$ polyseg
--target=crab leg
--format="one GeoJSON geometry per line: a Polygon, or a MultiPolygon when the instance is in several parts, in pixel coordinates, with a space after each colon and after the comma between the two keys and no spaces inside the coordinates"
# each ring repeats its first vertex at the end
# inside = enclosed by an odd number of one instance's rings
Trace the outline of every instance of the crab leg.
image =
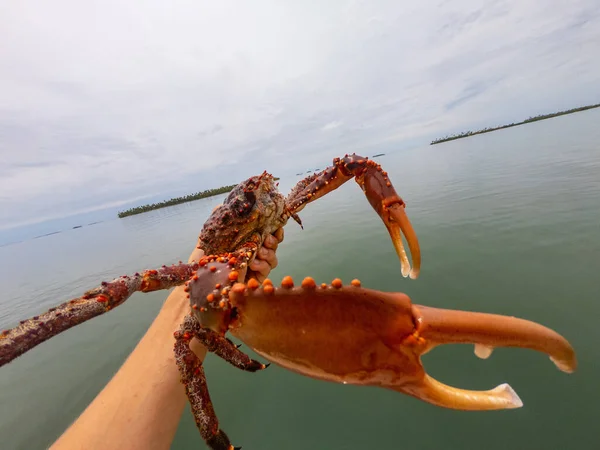
{"type": "Polygon", "coordinates": [[[354,280],[350,286],[344,286],[338,278],[329,285],[318,285],[309,277],[297,288],[290,277],[284,277],[281,288],[276,288],[268,281],[261,286],[237,284],[231,289],[230,300],[238,312],[237,322],[230,324],[230,331],[262,356],[288,369],[314,378],[350,384],[379,386],[401,392],[442,407],[466,410],[488,410],[520,407],[522,403],[510,386],[503,384],[489,391],[469,391],[447,386],[426,374],[421,362],[421,356],[437,345],[453,343],[474,343],[483,357],[494,347],[521,347],[547,353],[559,369],[566,372],[573,372],[577,365],[575,352],[567,340],[552,330],[534,322],[500,315],[447,310],[414,305],[405,294],[384,292],[361,288],[359,280],[354,280]]]}
{"type": "Polygon", "coordinates": [[[240,350],[233,342],[217,332],[207,328],[202,327],[195,319],[190,316],[186,316],[183,326],[184,334],[188,331],[188,338],[195,337],[205,346],[208,351],[214,353],[235,367],[248,372],[255,372],[266,368],[269,366],[252,359],[240,350]]]}
{"type": "MultiPolygon", "coordinates": [[[[200,261],[189,264],[179,263],[178,265],[164,266],[156,270],[152,269],[130,276],[124,275],[109,282],[102,282],[100,286],[86,292],[80,297],[64,303],[30,319],[21,321],[16,327],[0,332],[0,367],[45,341],[75,326],[111,310],[123,303],[136,292],[149,292],[168,289],[181,285],[188,281],[201,269],[203,274],[200,282],[207,285],[202,287],[210,290],[216,283],[230,283],[229,273],[237,267],[246,266],[252,252],[249,246],[237,252],[220,255],[210,255],[202,257],[200,261]]],[[[213,314],[213,320],[218,318],[213,314]]]]}
{"type": "Polygon", "coordinates": [[[122,276],[109,282],[103,282],[100,286],[88,291],[79,298],[73,299],[32,318],[22,321],[16,327],[0,332],[0,367],[4,365],[43,342],[70,328],[107,312],[122,304],[135,292],[148,292],[167,289],[183,284],[198,267],[198,263],[188,264],[181,264],[170,266],[164,266],[157,270],[149,270],[130,276],[122,276]]]}
{"type": "Polygon", "coordinates": [[[203,439],[212,450],[230,450],[234,448],[242,448],[232,446],[228,437],[219,427],[218,421],[210,397],[202,364],[199,358],[189,349],[189,343],[193,337],[197,338],[209,351],[213,352],[234,366],[249,372],[253,372],[264,369],[269,366],[252,359],[242,352],[230,341],[220,334],[212,330],[204,328],[193,317],[187,315],[179,331],[175,333],[176,342],[174,348],[176,361],[181,375],[181,380],[185,387],[195,421],[203,439]]]}
{"type": "Polygon", "coordinates": [[[287,201],[288,207],[293,216],[311,202],[336,189],[350,179],[354,177],[363,190],[370,204],[381,218],[387,228],[401,263],[402,276],[415,279],[419,276],[421,261],[420,249],[417,237],[405,212],[405,203],[395,190],[385,171],[376,162],[357,155],[347,155],[343,158],[337,158],[333,160],[333,165],[316,175],[312,175],[298,183],[289,195],[287,201]],[[403,245],[401,232],[407,240],[413,262],[412,270],[403,245]]]}
{"type": "Polygon", "coordinates": [[[210,448],[214,450],[230,450],[232,447],[228,436],[220,429],[208,389],[202,362],[188,346],[193,335],[193,330],[189,330],[186,321],[175,335],[176,342],[174,347],[176,362],[180,371],[182,383],[185,387],[186,393],[190,402],[193,415],[202,437],[210,448]]]}

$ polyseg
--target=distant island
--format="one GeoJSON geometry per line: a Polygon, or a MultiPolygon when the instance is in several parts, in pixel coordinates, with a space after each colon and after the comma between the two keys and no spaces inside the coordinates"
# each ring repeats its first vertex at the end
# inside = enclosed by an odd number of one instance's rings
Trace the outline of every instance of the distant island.
{"type": "Polygon", "coordinates": [[[234,184],[214,189],[211,189],[180,197],[176,197],[162,202],[144,205],[132,208],[118,213],[118,217],[122,218],[133,215],[142,213],[153,210],[175,205],[192,201],[217,195],[229,192],[238,184],[234,184]]]}
{"type": "Polygon", "coordinates": [[[534,116],[520,122],[505,125],[491,128],[486,128],[476,131],[468,131],[434,140],[429,144],[432,145],[463,138],[479,134],[487,133],[501,129],[513,127],[529,123],[547,119],[563,115],[570,114],[600,107],[600,104],[595,104],[572,109],[549,114],[534,116]]]}
{"type": "MultiPolygon", "coordinates": [[[[153,210],[201,199],[229,192],[238,184],[234,184],[232,185],[224,186],[219,188],[202,191],[181,197],[177,197],[161,202],[139,206],[118,213],[118,217],[122,218],[133,215],[139,214],[153,210]]],[[[273,177],[276,182],[280,178],[273,177]]]]}

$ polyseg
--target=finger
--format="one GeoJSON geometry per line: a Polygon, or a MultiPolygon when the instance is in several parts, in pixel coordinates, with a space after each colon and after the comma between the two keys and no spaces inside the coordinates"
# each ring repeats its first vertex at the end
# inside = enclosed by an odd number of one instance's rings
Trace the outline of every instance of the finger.
{"type": "Polygon", "coordinates": [[[258,282],[262,284],[262,283],[267,277],[263,275],[259,272],[256,272],[250,269],[248,271],[248,279],[253,278],[257,280],[258,282]]]}
{"type": "Polygon", "coordinates": [[[285,228],[281,227],[272,234],[276,237],[280,244],[284,239],[284,229],[285,228]]]}
{"type": "Polygon", "coordinates": [[[265,239],[263,243],[263,247],[265,247],[268,249],[276,250],[279,244],[279,240],[273,235],[268,235],[265,239]]]}
{"type": "Polygon", "coordinates": [[[261,247],[257,253],[257,259],[264,261],[265,261],[270,265],[272,269],[276,267],[278,262],[276,254],[274,250],[268,249],[264,247],[261,247]]]}
{"type": "MultiPolygon", "coordinates": [[[[252,261],[261,261],[266,263],[270,266],[271,270],[275,268],[278,264],[278,260],[275,251],[262,247],[257,253],[257,257],[252,261]]],[[[250,266],[251,270],[253,268],[252,263],[250,266]]]]}
{"type": "MultiPolygon", "coordinates": [[[[266,278],[270,272],[271,271],[271,267],[266,261],[262,260],[255,259],[250,266],[251,271],[252,270],[262,277],[266,278]]],[[[257,278],[261,278],[258,275],[257,278]]]]}

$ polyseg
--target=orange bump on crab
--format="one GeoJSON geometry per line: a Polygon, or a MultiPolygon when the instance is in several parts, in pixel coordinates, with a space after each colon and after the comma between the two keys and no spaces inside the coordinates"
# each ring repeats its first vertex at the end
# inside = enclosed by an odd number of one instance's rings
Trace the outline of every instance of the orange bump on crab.
{"type": "Polygon", "coordinates": [[[331,284],[333,288],[339,289],[343,287],[343,284],[341,279],[337,278],[333,280],[331,284]]]}
{"type": "MultiPolygon", "coordinates": [[[[246,285],[245,285],[242,283],[236,283],[232,286],[231,291],[232,293],[237,294],[241,294],[245,293],[246,289],[246,285]]],[[[250,281],[253,280],[256,282],[256,280],[252,279],[248,281],[248,287],[251,285],[250,281]]]]}
{"type": "Polygon", "coordinates": [[[426,343],[425,339],[424,339],[418,335],[418,332],[415,332],[408,335],[403,339],[402,344],[407,346],[412,347],[420,345],[424,345],[426,343]]]}
{"type": "Polygon", "coordinates": [[[351,285],[355,287],[361,287],[361,283],[360,280],[356,279],[354,279],[351,281],[351,285]]]}
{"type": "Polygon", "coordinates": [[[263,285],[263,291],[264,293],[269,295],[274,293],[275,289],[272,284],[266,284],[268,285],[263,285]]]}
{"type": "Polygon", "coordinates": [[[294,283],[292,277],[290,276],[286,276],[282,279],[281,286],[281,287],[286,289],[290,289],[294,287],[294,283]]]}
{"type": "Polygon", "coordinates": [[[304,278],[301,284],[302,288],[307,289],[312,289],[316,288],[316,284],[315,280],[311,277],[308,277],[304,278]]]}
{"type": "Polygon", "coordinates": [[[237,281],[239,277],[239,273],[236,271],[231,271],[228,276],[229,280],[232,281],[237,281]]]}

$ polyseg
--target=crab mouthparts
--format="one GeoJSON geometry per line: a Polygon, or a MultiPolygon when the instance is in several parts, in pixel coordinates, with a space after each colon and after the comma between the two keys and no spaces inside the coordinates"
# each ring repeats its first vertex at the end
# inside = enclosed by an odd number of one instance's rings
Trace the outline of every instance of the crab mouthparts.
{"type": "MultiPolygon", "coordinates": [[[[574,350],[566,339],[551,329],[530,321],[513,317],[473,312],[449,310],[413,305],[412,309],[416,319],[418,336],[426,342],[419,353],[422,355],[438,345],[458,343],[474,344],[474,351],[477,356],[484,359],[488,358],[495,347],[513,347],[526,348],[546,353],[559,370],[568,373],[574,372],[578,366],[574,350]]],[[[442,407],[465,410],[488,410],[518,408],[524,404],[513,389],[505,383],[487,391],[473,391],[460,389],[446,385],[425,374],[424,378],[420,381],[392,389],[400,391],[442,407]]]]}

